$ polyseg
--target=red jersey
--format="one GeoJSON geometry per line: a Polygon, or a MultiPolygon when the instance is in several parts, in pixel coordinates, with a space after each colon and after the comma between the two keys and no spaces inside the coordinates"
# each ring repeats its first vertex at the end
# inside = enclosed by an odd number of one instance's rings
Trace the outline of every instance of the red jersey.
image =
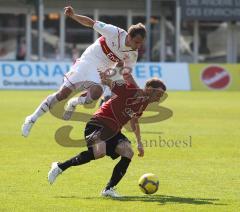
{"type": "Polygon", "coordinates": [[[131,119],[134,117],[139,117],[143,114],[142,113],[146,108],[149,102],[148,101],[148,97],[140,95],[141,91],[139,88],[135,87],[135,85],[131,84],[127,84],[123,81],[114,81],[112,85],[112,91],[115,95],[105,103],[95,112],[94,117],[94,118],[103,122],[110,128],[112,129],[116,129],[116,128],[120,131],[123,126],[131,119]]]}

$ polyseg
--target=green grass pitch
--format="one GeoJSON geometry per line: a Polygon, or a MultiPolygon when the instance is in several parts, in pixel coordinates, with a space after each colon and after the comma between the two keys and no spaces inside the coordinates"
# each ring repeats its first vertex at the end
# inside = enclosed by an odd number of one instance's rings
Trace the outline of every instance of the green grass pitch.
{"type": "MultiPolygon", "coordinates": [[[[45,96],[53,91],[0,91],[0,211],[148,211],[239,211],[240,203],[240,92],[170,92],[167,100],[161,104],[165,107],[169,108],[173,111],[173,115],[170,119],[161,122],[142,125],[142,137],[145,143],[145,158],[140,158],[135,154],[127,173],[118,186],[118,192],[126,197],[116,200],[100,197],[100,193],[109,179],[113,168],[117,161],[113,161],[107,157],[85,165],[71,168],[60,176],[54,185],[50,186],[47,181],[47,175],[52,161],[62,161],[75,155],[85,149],[84,147],[63,147],[56,142],[54,137],[56,130],[65,125],[70,125],[74,127],[71,135],[72,139],[83,138],[84,123],[73,121],[65,122],[48,113],[38,121],[27,139],[22,138],[20,128],[25,116],[31,113],[45,96]],[[140,192],[137,182],[141,175],[149,172],[155,173],[159,177],[160,183],[158,192],[153,195],[145,195],[140,192]],[[169,146],[164,146],[163,140],[170,141],[169,146]],[[172,146],[172,142],[178,142],[172,146]]],[[[80,106],[77,111],[92,114],[95,109],[86,109],[80,106]]],[[[134,140],[133,133],[124,130],[129,139],[134,140]]],[[[135,153],[137,152],[133,141],[135,153]]]]}

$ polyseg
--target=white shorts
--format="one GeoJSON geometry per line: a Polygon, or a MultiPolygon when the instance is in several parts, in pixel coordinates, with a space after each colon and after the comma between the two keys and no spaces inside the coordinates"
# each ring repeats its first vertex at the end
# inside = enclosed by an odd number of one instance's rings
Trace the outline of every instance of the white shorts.
{"type": "MultiPolygon", "coordinates": [[[[104,97],[109,96],[111,96],[111,91],[109,87],[101,84],[100,82],[100,78],[98,73],[96,74],[89,75],[89,77],[87,77],[80,71],[72,69],[70,71],[66,73],[64,77],[64,81],[62,85],[62,87],[67,87],[73,90],[78,91],[82,91],[87,90],[93,85],[97,85],[95,84],[101,85],[101,86],[103,90],[103,95],[104,97]],[[83,80],[87,78],[89,80],[83,80]]],[[[83,65],[79,65],[78,68],[81,68],[82,66],[83,65]]],[[[89,71],[88,73],[90,73],[89,71]]]]}
{"type": "Polygon", "coordinates": [[[83,61],[77,61],[70,69],[70,71],[65,75],[67,76],[69,81],[73,84],[76,84],[80,82],[81,81],[92,81],[96,83],[100,83],[100,78],[98,72],[99,68],[98,68],[96,63],[92,63],[83,61]]]}

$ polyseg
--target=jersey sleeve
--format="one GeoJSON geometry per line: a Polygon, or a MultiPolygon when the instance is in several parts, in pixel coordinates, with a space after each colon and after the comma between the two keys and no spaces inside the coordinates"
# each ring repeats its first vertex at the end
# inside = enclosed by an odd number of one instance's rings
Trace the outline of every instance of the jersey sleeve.
{"type": "Polygon", "coordinates": [[[97,21],[96,21],[93,26],[94,31],[95,30],[103,36],[106,37],[110,37],[114,36],[118,34],[118,30],[117,27],[110,24],[107,24],[103,22],[97,21]]]}
{"type": "Polygon", "coordinates": [[[124,94],[125,94],[126,90],[127,90],[127,86],[125,82],[122,80],[117,80],[112,82],[112,87],[111,89],[113,93],[119,96],[119,95],[124,94]]]}

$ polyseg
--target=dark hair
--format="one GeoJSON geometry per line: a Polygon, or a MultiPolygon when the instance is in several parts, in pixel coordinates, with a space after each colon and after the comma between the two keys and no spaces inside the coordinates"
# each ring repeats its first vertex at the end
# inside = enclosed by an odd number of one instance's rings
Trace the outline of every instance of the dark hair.
{"type": "Polygon", "coordinates": [[[166,91],[166,86],[161,80],[156,78],[151,78],[153,79],[148,80],[145,85],[145,87],[149,87],[158,89],[159,88],[160,88],[164,91],[166,91]]]}
{"type": "Polygon", "coordinates": [[[143,38],[147,37],[146,36],[146,30],[145,26],[141,23],[139,23],[135,25],[131,25],[128,30],[128,34],[133,38],[138,35],[139,35],[143,38]]]}

